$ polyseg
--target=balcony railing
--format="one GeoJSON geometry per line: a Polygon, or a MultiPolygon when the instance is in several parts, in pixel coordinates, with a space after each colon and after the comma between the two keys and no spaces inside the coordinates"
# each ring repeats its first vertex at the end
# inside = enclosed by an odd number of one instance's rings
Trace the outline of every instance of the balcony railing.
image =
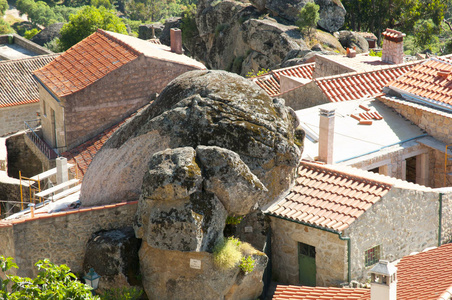
{"type": "Polygon", "coordinates": [[[49,159],[54,159],[58,157],[59,155],[56,149],[54,149],[47,144],[35,131],[36,128],[39,127],[39,120],[33,120],[31,121],[24,121],[25,126],[26,134],[30,139],[45,156],[49,159]],[[34,125],[33,127],[29,125],[29,123],[34,125]]]}

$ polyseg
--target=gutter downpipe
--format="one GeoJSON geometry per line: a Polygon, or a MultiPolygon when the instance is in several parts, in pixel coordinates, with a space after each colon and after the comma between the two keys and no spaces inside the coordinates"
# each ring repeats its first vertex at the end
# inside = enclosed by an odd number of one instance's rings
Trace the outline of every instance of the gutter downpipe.
{"type": "Polygon", "coordinates": [[[275,215],[270,213],[266,213],[267,215],[280,219],[296,223],[313,228],[332,233],[337,234],[340,240],[348,241],[347,242],[347,256],[348,260],[347,265],[348,272],[347,273],[347,278],[349,284],[351,280],[351,241],[350,237],[344,237],[342,236],[342,232],[338,232],[333,230],[310,224],[300,221],[298,221],[283,217],[275,215]]]}
{"type": "Polygon", "coordinates": [[[444,195],[443,193],[439,193],[439,219],[438,236],[438,247],[442,246],[441,245],[442,225],[442,199],[443,201],[442,196],[444,195]]]}

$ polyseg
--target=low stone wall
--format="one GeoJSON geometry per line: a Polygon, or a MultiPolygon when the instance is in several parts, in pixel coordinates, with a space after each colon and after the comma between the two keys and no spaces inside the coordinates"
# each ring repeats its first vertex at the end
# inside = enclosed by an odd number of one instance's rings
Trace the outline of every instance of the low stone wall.
{"type": "Polygon", "coordinates": [[[271,217],[272,235],[272,263],[273,279],[278,282],[286,284],[299,284],[299,280],[298,243],[301,242],[315,247],[316,251],[316,286],[339,286],[340,283],[347,281],[347,242],[339,239],[338,235],[333,233],[317,229],[293,222],[273,217],[271,217]]]}
{"type": "Polygon", "coordinates": [[[452,118],[450,114],[427,108],[419,109],[423,105],[412,104],[414,103],[408,103],[402,100],[386,99],[384,96],[377,99],[386,105],[393,108],[403,116],[437,139],[446,144],[452,144],[452,118]]]}
{"type": "Polygon", "coordinates": [[[342,74],[357,71],[345,65],[341,64],[337,62],[332,59],[327,58],[317,54],[316,59],[316,64],[315,69],[313,74],[313,78],[317,78],[329,76],[342,74]]]}
{"type": "Polygon", "coordinates": [[[48,49],[37,44],[16,34],[14,34],[14,40],[13,38],[14,43],[26,49],[39,55],[41,55],[52,54],[53,52],[48,49]]]}
{"type": "Polygon", "coordinates": [[[18,105],[9,107],[4,107],[0,109],[0,120],[3,120],[0,123],[0,136],[2,136],[24,130],[24,122],[29,120],[36,119],[37,115],[37,112],[39,112],[39,103],[35,103],[31,104],[18,105]]]}
{"type": "Polygon", "coordinates": [[[329,100],[318,86],[314,80],[306,85],[293,89],[281,94],[279,97],[284,99],[286,106],[290,106],[293,110],[299,110],[312,107],[318,105],[329,103],[329,100]]]}
{"type": "Polygon", "coordinates": [[[131,226],[136,212],[137,202],[131,202],[105,206],[88,208],[52,214],[36,215],[34,219],[26,219],[10,224],[0,224],[0,255],[13,256],[19,267],[17,274],[21,276],[35,276],[37,271],[34,265],[38,260],[46,258],[56,264],[67,264],[75,272],[83,272],[83,262],[87,243],[92,234],[101,230],[108,230],[131,226]]]}
{"type": "Polygon", "coordinates": [[[439,221],[438,217],[439,201],[439,193],[422,188],[423,190],[405,189],[393,187],[382,199],[375,204],[355,221],[351,225],[345,232],[344,236],[351,236],[351,266],[352,280],[366,281],[369,271],[373,266],[365,267],[365,251],[380,244],[381,259],[393,261],[416,251],[421,251],[428,247],[437,246],[438,242],[438,231],[439,221]]]}

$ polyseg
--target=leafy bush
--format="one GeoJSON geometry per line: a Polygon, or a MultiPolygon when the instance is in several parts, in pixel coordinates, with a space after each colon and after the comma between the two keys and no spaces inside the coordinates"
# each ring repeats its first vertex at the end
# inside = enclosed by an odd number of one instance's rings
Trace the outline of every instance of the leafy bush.
{"type": "Polygon", "coordinates": [[[92,295],[90,287],[76,280],[76,277],[65,264],[58,266],[45,259],[39,261],[35,264],[40,271],[35,279],[10,275],[5,273],[9,270],[17,267],[12,258],[6,258],[0,255],[0,267],[3,274],[6,279],[0,281],[0,299],[20,300],[61,299],[84,300],[94,299],[98,300],[100,298],[92,295]],[[10,291],[7,290],[10,286],[10,291]]]}
{"type": "Polygon", "coordinates": [[[104,292],[104,293],[101,297],[102,300],[136,300],[140,299],[141,295],[143,294],[143,290],[137,287],[124,287],[122,288],[116,288],[110,289],[104,292]]]}
{"type": "Polygon", "coordinates": [[[32,28],[34,29],[28,30],[26,31],[24,35],[25,38],[30,40],[31,39],[37,34],[41,31],[36,28],[32,28]]]}
{"type": "Polygon", "coordinates": [[[0,17],[0,34],[7,34],[16,32],[10,27],[10,26],[4,19],[0,17]]]}
{"type": "Polygon", "coordinates": [[[228,216],[226,219],[226,224],[229,225],[236,225],[240,224],[241,220],[242,222],[243,216],[228,216]]]}
{"type": "Polygon", "coordinates": [[[312,2],[308,2],[300,11],[296,24],[302,32],[309,36],[312,35],[313,32],[317,25],[317,23],[320,19],[319,14],[319,6],[312,2]]]}
{"type": "Polygon", "coordinates": [[[51,41],[44,44],[44,47],[55,53],[58,53],[62,51],[60,47],[59,38],[56,38],[52,40],[51,41]]]}
{"type": "Polygon", "coordinates": [[[254,71],[249,71],[246,75],[247,78],[252,78],[267,74],[268,73],[270,72],[270,69],[267,69],[263,68],[257,72],[253,70],[254,71]]]}
{"type": "Polygon", "coordinates": [[[380,51],[376,52],[371,49],[369,52],[369,56],[383,57],[382,56],[382,51],[380,51]]]}
{"type": "Polygon", "coordinates": [[[239,267],[245,274],[251,273],[254,269],[255,265],[255,260],[251,257],[253,256],[247,256],[242,258],[240,262],[239,267]]]}

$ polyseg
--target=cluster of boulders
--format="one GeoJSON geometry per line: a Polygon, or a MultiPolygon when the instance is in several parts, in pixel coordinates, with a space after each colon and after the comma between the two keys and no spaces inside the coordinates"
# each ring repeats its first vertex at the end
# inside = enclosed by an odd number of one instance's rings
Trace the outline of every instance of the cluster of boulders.
{"type": "Polygon", "coordinates": [[[256,85],[240,76],[223,71],[204,71],[187,72],[171,82],[154,102],[125,124],[113,135],[95,157],[84,178],[81,194],[82,206],[92,206],[139,199],[134,227],[136,237],[142,240],[139,256],[143,285],[149,299],[255,299],[262,292],[262,275],[267,262],[265,254],[255,250],[253,257],[256,262],[254,270],[246,275],[238,267],[228,270],[219,269],[214,263],[212,252],[217,244],[223,240],[227,216],[256,216],[263,207],[286,191],[293,179],[301,155],[304,132],[298,128],[298,121],[293,110],[285,106],[282,99],[272,99],[256,85]]]}

